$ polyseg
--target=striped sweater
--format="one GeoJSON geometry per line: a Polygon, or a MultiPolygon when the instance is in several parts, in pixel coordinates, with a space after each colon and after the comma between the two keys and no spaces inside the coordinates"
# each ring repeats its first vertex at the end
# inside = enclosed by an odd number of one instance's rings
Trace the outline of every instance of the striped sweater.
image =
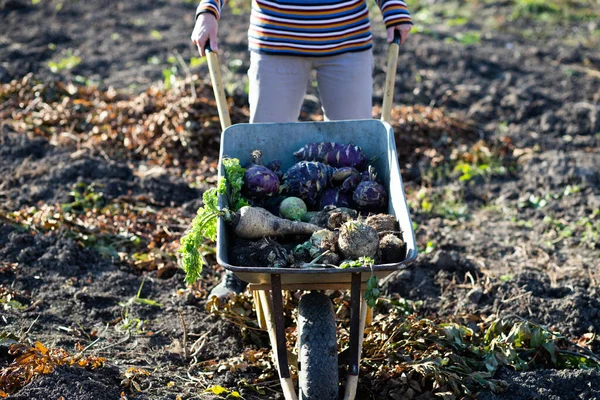
{"type": "MultiPolygon", "coordinates": [[[[251,51],[282,55],[313,56],[329,56],[347,52],[368,50],[372,45],[372,38],[368,8],[365,0],[252,0],[252,8],[248,35],[249,47],[251,51]]],[[[405,2],[401,0],[375,0],[381,10],[386,28],[402,24],[413,24],[405,2]]],[[[196,18],[200,13],[209,12],[219,18],[225,0],[201,0],[196,13],[196,18]]]]}

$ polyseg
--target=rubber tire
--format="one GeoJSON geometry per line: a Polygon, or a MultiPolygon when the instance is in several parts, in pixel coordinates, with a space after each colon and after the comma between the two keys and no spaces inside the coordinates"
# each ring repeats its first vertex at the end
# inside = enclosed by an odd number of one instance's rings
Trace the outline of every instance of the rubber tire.
{"type": "Polygon", "coordinates": [[[299,362],[299,400],[338,400],[339,385],[337,340],[335,319],[335,315],[332,302],[327,296],[319,292],[310,292],[301,298],[298,309],[298,342],[299,352],[298,356],[299,362]]]}

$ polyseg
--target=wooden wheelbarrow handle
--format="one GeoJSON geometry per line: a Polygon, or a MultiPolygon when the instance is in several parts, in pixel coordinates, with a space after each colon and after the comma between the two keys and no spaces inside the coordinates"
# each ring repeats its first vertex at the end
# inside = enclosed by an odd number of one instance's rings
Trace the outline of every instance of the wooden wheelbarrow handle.
{"type": "Polygon", "coordinates": [[[397,67],[400,42],[400,34],[396,29],[394,32],[394,38],[388,50],[388,55],[386,77],[384,89],[381,120],[388,122],[391,122],[391,112],[393,101],[397,67]]]}
{"type": "Polygon", "coordinates": [[[221,125],[223,131],[231,125],[231,121],[223,85],[217,54],[212,51],[208,42],[206,43],[205,49],[210,76],[214,92],[215,99],[217,104],[218,113],[221,125]]]}

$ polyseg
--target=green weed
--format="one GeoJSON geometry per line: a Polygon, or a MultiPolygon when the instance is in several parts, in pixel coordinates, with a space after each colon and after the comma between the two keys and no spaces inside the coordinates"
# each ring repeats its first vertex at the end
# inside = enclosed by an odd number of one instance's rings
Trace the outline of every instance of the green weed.
{"type": "Polygon", "coordinates": [[[0,296],[0,304],[4,310],[14,309],[15,310],[22,310],[26,308],[28,308],[27,307],[17,300],[13,298],[12,294],[9,293],[3,296],[0,296]]]}
{"type": "Polygon", "coordinates": [[[514,0],[513,12],[511,16],[512,20],[521,19],[535,20],[548,23],[580,22],[587,21],[592,21],[598,18],[599,14],[596,10],[597,2],[589,0],[514,0]]]}
{"type": "Polygon", "coordinates": [[[459,32],[454,35],[454,40],[464,45],[472,45],[479,44],[481,41],[481,37],[479,32],[475,31],[468,31],[466,32],[459,32]]]}
{"type": "Polygon", "coordinates": [[[95,191],[95,186],[91,185],[89,186],[83,182],[79,182],[73,186],[73,190],[69,193],[73,198],[73,202],[62,204],[61,208],[63,212],[85,212],[89,210],[101,208],[103,207],[105,203],[103,193],[99,193],[95,191]]]}
{"type": "Polygon", "coordinates": [[[543,220],[546,227],[544,234],[553,238],[547,241],[549,248],[565,239],[570,238],[574,238],[578,239],[579,244],[593,249],[597,246],[600,240],[600,209],[596,209],[588,216],[584,216],[570,222],[563,219],[555,219],[547,215],[543,220]]]}
{"type": "Polygon", "coordinates": [[[156,56],[152,56],[148,58],[147,62],[151,65],[159,65],[161,62],[160,58],[156,56]]]}
{"type": "Polygon", "coordinates": [[[457,192],[447,189],[443,192],[435,191],[431,191],[422,187],[415,197],[416,199],[411,202],[411,208],[418,210],[426,214],[436,215],[451,220],[465,219],[469,216],[468,211],[468,205],[463,200],[461,192],[457,192]]]}
{"type": "Polygon", "coordinates": [[[402,298],[388,300],[390,299],[383,298],[380,300],[384,303],[387,302],[391,305],[399,310],[404,310],[404,315],[408,316],[417,313],[423,306],[425,304],[423,300],[417,300],[415,301],[402,298]]]}
{"type": "Polygon", "coordinates": [[[493,146],[489,146],[482,142],[474,144],[471,150],[461,153],[454,154],[454,158],[457,160],[452,171],[459,173],[459,181],[470,181],[476,177],[482,177],[487,180],[493,176],[502,176],[507,174],[509,170],[514,167],[513,162],[505,156],[505,149],[493,146]]]}
{"type": "Polygon", "coordinates": [[[532,229],[533,227],[533,222],[529,220],[516,219],[518,218],[516,217],[512,217],[511,220],[511,222],[516,223],[517,226],[523,228],[532,229]]]}
{"type": "Polygon", "coordinates": [[[204,393],[210,393],[214,395],[216,395],[222,398],[240,398],[241,400],[242,396],[236,391],[231,391],[221,386],[217,385],[214,385],[209,387],[204,390],[204,393]]]}
{"type": "Polygon", "coordinates": [[[195,68],[200,66],[206,63],[206,58],[204,57],[191,57],[190,62],[190,68],[195,68]]]}
{"type": "Polygon", "coordinates": [[[436,248],[436,246],[434,242],[432,241],[428,241],[424,250],[424,254],[429,254],[433,252],[436,248]]]}
{"type": "Polygon", "coordinates": [[[468,23],[469,21],[469,19],[464,17],[455,17],[457,18],[452,18],[448,20],[447,20],[446,24],[451,27],[460,26],[462,26],[468,23]]]}
{"type": "Polygon", "coordinates": [[[117,303],[122,307],[122,315],[120,323],[117,327],[118,330],[126,332],[132,330],[139,334],[144,332],[144,326],[147,321],[136,318],[130,316],[131,307],[136,304],[139,304],[157,307],[162,307],[162,304],[150,299],[141,297],[141,292],[146,278],[143,278],[136,295],[132,297],[126,302],[117,303]]]}
{"type": "Polygon", "coordinates": [[[515,171],[518,166],[515,157],[512,156],[512,148],[510,143],[501,142],[489,144],[483,141],[479,141],[470,147],[464,145],[456,149],[453,149],[451,155],[435,166],[431,166],[424,171],[422,177],[423,181],[431,185],[439,185],[449,181],[453,181],[457,179],[461,182],[470,183],[477,178],[481,178],[485,180],[489,180],[494,177],[504,176],[515,171]]]}
{"type": "Polygon", "coordinates": [[[63,70],[69,70],[74,68],[81,63],[82,60],[81,57],[74,55],[73,51],[70,49],[66,51],[65,56],[57,61],[52,61],[48,62],[48,66],[53,73],[56,73],[63,70]]]}
{"type": "Polygon", "coordinates": [[[548,192],[542,195],[531,194],[526,201],[520,201],[517,205],[518,208],[529,208],[540,209],[546,207],[549,203],[571,195],[577,193],[581,192],[581,187],[577,185],[572,186],[568,184],[563,191],[558,193],[553,194],[548,192]]]}
{"type": "Polygon", "coordinates": [[[163,39],[163,35],[157,30],[153,30],[150,32],[150,36],[155,40],[159,41],[163,39]]]}

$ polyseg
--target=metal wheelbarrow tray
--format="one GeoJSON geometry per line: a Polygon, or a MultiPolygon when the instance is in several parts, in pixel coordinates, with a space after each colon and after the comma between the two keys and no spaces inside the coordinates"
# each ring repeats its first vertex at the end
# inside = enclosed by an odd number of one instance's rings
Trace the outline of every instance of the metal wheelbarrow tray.
{"type": "MultiPolygon", "coordinates": [[[[369,159],[375,157],[374,166],[380,182],[385,186],[389,196],[388,208],[387,212],[397,218],[407,246],[407,254],[402,262],[390,264],[381,264],[373,266],[373,270],[380,279],[395,270],[404,268],[415,259],[417,254],[413,228],[409,213],[397,159],[397,154],[393,130],[388,123],[377,120],[354,120],[347,121],[255,124],[238,124],[230,126],[222,133],[220,155],[220,161],[225,157],[239,158],[241,166],[251,163],[251,152],[257,149],[262,150],[264,160],[280,159],[284,171],[296,162],[293,153],[306,144],[312,142],[332,141],[342,143],[352,143],[361,147],[369,159]]],[[[311,284],[334,283],[350,283],[352,273],[371,272],[371,267],[363,267],[346,269],[328,268],[309,268],[305,269],[289,268],[248,267],[233,265],[229,262],[228,250],[230,241],[229,230],[224,221],[220,219],[217,228],[217,262],[244,281],[255,284],[270,284],[272,274],[280,274],[283,285],[292,284],[310,287],[311,284]]],[[[221,195],[219,206],[226,207],[226,198],[221,195]]],[[[224,176],[223,166],[219,165],[219,177],[224,176]]],[[[363,274],[364,282],[371,274],[363,274]]]]}

